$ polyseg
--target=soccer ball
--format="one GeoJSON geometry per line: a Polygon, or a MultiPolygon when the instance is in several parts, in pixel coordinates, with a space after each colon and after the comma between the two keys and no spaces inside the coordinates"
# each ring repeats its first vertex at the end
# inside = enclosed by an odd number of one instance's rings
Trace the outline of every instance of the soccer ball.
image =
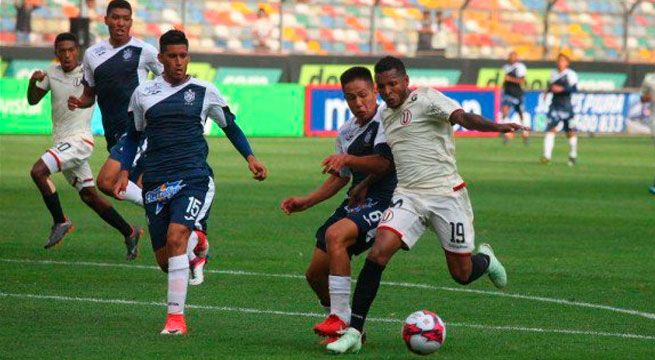
{"type": "Polygon", "coordinates": [[[446,337],[446,330],[445,323],[433,312],[426,310],[421,310],[413,313],[406,318],[402,330],[402,337],[408,348],[411,352],[421,355],[427,355],[433,353],[441,347],[446,337]]]}

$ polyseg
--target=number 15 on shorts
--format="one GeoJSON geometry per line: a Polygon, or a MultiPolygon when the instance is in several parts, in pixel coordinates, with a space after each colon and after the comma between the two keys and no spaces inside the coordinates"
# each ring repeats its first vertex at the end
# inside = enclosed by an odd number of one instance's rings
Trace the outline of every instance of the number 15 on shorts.
{"type": "Polygon", "coordinates": [[[189,221],[195,220],[199,213],[201,208],[202,202],[194,197],[188,197],[189,201],[184,218],[189,221]]]}

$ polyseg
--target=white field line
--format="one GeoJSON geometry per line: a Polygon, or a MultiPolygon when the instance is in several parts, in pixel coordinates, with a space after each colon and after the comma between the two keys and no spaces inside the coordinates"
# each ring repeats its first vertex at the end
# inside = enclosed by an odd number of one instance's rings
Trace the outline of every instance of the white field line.
{"type": "MultiPolygon", "coordinates": [[[[594,337],[611,337],[644,340],[655,340],[655,336],[625,333],[614,333],[564,329],[551,329],[516,326],[494,326],[464,323],[448,322],[447,326],[470,328],[492,331],[507,331],[562,334],[573,335],[582,335],[594,337]]],[[[151,306],[164,308],[167,304],[158,302],[138,301],[133,300],[77,297],[50,295],[45,295],[22,293],[10,293],[0,292],[0,297],[8,297],[24,299],[51,300],[69,302],[82,302],[102,304],[123,305],[151,306]]],[[[295,317],[323,318],[325,314],[306,312],[290,312],[265,309],[219,306],[186,304],[186,308],[236,313],[245,313],[273,315],[295,317]]],[[[368,318],[368,320],[374,322],[393,323],[400,324],[402,320],[393,318],[368,318]]]]}
{"type": "MultiPolygon", "coordinates": [[[[641,311],[585,302],[554,298],[517,294],[495,291],[461,288],[443,287],[417,283],[397,282],[387,282],[383,281],[382,285],[405,288],[418,288],[423,289],[470,293],[527,300],[565,305],[603,310],[637,316],[640,317],[655,320],[655,313],[645,312],[641,311]]],[[[158,270],[159,268],[155,266],[138,265],[114,263],[90,262],[83,261],[75,262],[48,260],[14,259],[0,258],[0,262],[49,265],[78,266],[103,267],[141,269],[153,269],[158,270]]],[[[304,279],[304,276],[295,274],[252,272],[236,270],[218,270],[206,269],[204,273],[214,273],[226,275],[235,275],[261,277],[304,279]]]]}

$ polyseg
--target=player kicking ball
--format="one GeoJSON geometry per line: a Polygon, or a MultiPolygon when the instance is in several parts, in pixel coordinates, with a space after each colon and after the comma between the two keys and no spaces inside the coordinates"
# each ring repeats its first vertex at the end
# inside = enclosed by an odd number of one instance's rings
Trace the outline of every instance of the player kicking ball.
{"type": "Polygon", "coordinates": [[[163,271],[168,273],[168,313],[165,326],[160,334],[173,335],[185,334],[187,330],[184,314],[184,308],[189,280],[189,270],[198,256],[194,251],[197,241],[195,229],[206,233],[207,221],[215,191],[212,170],[207,163],[208,146],[203,134],[204,125],[208,116],[220,126],[234,146],[247,161],[249,169],[256,180],[263,181],[267,175],[266,167],[256,159],[244,134],[235,122],[235,118],[215,86],[187,75],[187,68],[190,58],[188,51],[188,41],[183,31],[171,30],[161,36],[159,41],[160,51],[158,57],[164,68],[162,76],[143,83],[135,90],[130,102],[128,127],[118,180],[114,188],[114,195],[119,197],[128,185],[129,170],[133,162],[141,136],[146,136],[149,142],[143,158],[143,198],[153,248],[158,264],[163,271]]]}
{"type": "Polygon", "coordinates": [[[93,150],[94,144],[91,128],[92,107],[81,111],[70,111],[67,106],[68,96],[78,96],[82,91],[83,68],[78,62],[79,48],[77,37],[70,33],[62,33],[56,36],[54,47],[59,64],[50,66],[46,71],[36,71],[30,78],[27,96],[29,105],[37,105],[48,92],[52,92],[52,113],[54,146],[46,151],[31,169],[31,176],[42,195],[47,208],[52,216],[54,224],[44,247],[48,249],[60,243],[66,234],[74,230],[73,222],[64,215],[54,183],[50,179],[51,174],[61,171],[69,183],[76,188],[82,201],[96,212],[103,220],[116,229],[124,236],[129,255],[129,244],[138,240],[139,232],[136,227],[127,223],[110,204],[96,192],[93,176],[88,162],[93,150]]]}
{"type": "Polygon", "coordinates": [[[350,321],[351,266],[350,258],[369,249],[373,243],[376,228],[384,210],[388,207],[396,182],[391,153],[380,122],[380,116],[383,106],[378,106],[372,75],[366,67],[352,67],[343,73],[340,79],[344,95],[353,116],[340,127],[336,141],[336,154],[330,156],[323,161],[325,169],[330,175],[319,188],[307,195],[290,197],[282,201],[281,209],[287,214],[303,211],[332,197],[348,184],[352,176],[351,190],[361,185],[368,189],[365,199],[346,198],[316,233],[316,244],[310,264],[306,272],[306,278],[322,305],[331,311],[326,320],[313,326],[316,333],[327,338],[324,342],[328,343],[337,339],[341,330],[346,329],[350,321]]]}
{"type": "Polygon", "coordinates": [[[385,212],[378,228],[375,242],[358,277],[353,299],[350,327],[346,329],[338,340],[327,345],[327,350],[334,353],[356,352],[360,350],[365,319],[377,293],[384,270],[393,255],[400,249],[410,250],[428,227],[437,233],[444,251],[449,271],[455,281],[463,285],[469,284],[486,273],[497,288],[504,288],[507,282],[506,272],[488,244],[480,244],[477,254],[473,254],[474,244],[473,214],[465,184],[458,173],[454,156],[453,125],[458,124],[468,129],[481,131],[506,132],[525,130],[523,126],[511,123],[496,124],[477,115],[467,113],[455,102],[438,91],[430,88],[419,88],[413,91],[408,88],[409,80],[403,62],[395,57],[385,57],[375,64],[375,78],[378,91],[388,107],[382,113],[382,122],[388,143],[392,150],[398,181],[390,206],[385,212]]]}

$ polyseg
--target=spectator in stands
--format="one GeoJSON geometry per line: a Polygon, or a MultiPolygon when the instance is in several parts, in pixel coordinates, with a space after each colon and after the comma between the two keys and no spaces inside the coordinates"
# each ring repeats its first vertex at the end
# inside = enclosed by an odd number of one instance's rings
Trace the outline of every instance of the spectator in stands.
{"type": "Polygon", "coordinates": [[[22,45],[29,45],[30,41],[31,25],[31,15],[34,10],[40,6],[36,1],[25,0],[19,1],[20,0],[15,0],[14,5],[16,9],[16,18],[15,29],[17,37],[17,44],[22,45]]]}
{"type": "Polygon", "coordinates": [[[431,10],[424,10],[422,15],[423,15],[418,32],[417,55],[442,55],[445,48],[446,39],[445,38],[445,34],[442,30],[443,15],[441,11],[437,11],[433,20],[431,10]]]}
{"type": "Polygon", "coordinates": [[[268,14],[265,9],[260,7],[257,13],[257,19],[254,25],[253,32],[254,43],[255,47],[255,51],[260,52],[266,52],[270,51],[270,46],[269,48],[268,42],[272,34],[273,28],[269,18],[268,14]]]}

